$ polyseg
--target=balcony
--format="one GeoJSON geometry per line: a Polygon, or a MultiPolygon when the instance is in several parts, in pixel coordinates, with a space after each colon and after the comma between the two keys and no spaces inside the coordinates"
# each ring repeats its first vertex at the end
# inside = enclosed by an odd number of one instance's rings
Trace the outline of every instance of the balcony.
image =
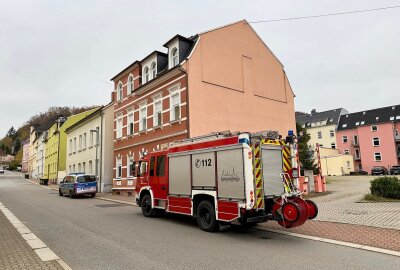
{"type": "Polygon", "coordinates": [[[361,159],[361,157],[359,156],[354,156],[354,160],[356,161],[360,161],[361,159]]]}

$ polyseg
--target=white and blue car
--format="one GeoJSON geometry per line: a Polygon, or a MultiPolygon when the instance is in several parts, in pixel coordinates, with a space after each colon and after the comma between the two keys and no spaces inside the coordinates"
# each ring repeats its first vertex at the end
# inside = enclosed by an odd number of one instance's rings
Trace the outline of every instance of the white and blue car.
{"type": "Polygon", "coordinates": [[[97,179],[95,175],[93,175],[82,173],[71,173],[62,180],[59,185],[59,196],[67,195],[71,198],[82,195],[90,195],[91,197],[95,197],[97,190],[97,179]]]}

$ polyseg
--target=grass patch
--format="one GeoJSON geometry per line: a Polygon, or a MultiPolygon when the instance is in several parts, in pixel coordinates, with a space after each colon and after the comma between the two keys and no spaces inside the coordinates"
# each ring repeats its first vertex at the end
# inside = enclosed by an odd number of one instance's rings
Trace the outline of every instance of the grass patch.
{"type": "Polygon", "coordinates": [[[400,199],[397,199],[387,198],[372,194],[366,194],[365,196],[364,194],[363,200],[360,202],[400,202],[400,199]]]}

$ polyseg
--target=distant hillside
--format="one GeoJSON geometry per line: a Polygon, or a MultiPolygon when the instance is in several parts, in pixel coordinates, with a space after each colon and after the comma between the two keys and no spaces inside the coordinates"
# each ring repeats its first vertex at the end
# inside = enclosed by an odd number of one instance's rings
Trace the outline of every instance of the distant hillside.
{"type": "Polygon", "coordinates": [[[39,129],[43,130],[48,128],[51,124],[60,117],[68,117],[72,115],[77,114],[97,107],[99,106],[88,106],[84,107],[50,107],[46,112],[42,112],[29,118],[25,124],[16,130],[12,126],[4,137],[0,139],[0,148],[4,153],[15,155],[17,161],[20,163],[22,159],[22,150],[21,143],[29,138],[30,126],[34,126],[39,129]]]}

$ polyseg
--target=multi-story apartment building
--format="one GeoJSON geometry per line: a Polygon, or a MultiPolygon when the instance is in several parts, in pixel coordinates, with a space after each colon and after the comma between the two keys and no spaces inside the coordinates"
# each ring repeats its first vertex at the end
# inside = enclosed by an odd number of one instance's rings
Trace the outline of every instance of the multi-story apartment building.
{"type": "Polygon", "coordinates": [[[36,166],[37,178],[44,178],[44,165],[45,159],[46,141],[45,139],[47,135],[47,132],[41,132],[39,137],[38,139],[36,151],[36,166]]]}
{"type": "Polygon", "coordinates": [[[307,132],[310,136],[310,139],[308,143],[311,147],[315,149],[317,143],[322,147],[336,149],[336,129],[341,115],[348,113],[348,111],[342,108],[337,109],[329,110],[328,111],[318,112],[314,109],[310,114],[306,113],[296,113],[296,122],[300,124],[304,128],[306,128],[307,132]]]}
{"type": "Polygon", "coordinates": [[[343,153],[348,153],[353,155],[355,169],[370,172],[373,166],[384,166],[389,168],[394,165],[398,165],[400,161],[400,105],[386,107],[342,115],[337,130],[337,147],[343,153]]]}
{"type": "Polygon", "coordinates": [[[29,139],[26,140],[22,142],[22,147],[23,151],[21,165],[21,171],[24,172],[28,172],[29,154],[29,139]]]}
{"type": "Polygon", "coordinates": [[[88,115],[92,113],[96,109],[93,109],[71,116],[66,119],[61,117],[53,123],[47,131],[47,133],[44,139],[46,143],[45,151],[44,174],[43,178],[47,179],[53,183],[58,183],[60,179],[63,179],[66,174],[66,158],[67,138],[65,130],[72,125],[84,118],[88,115]]]}
{"type": "Polygon", "coordinates": [[[265,130],[276,130],[285,135],[287,131],[295,129],[294,96],[282,64],[245,20],[198,34],[188,38],[177,34],[165,43],[166,52],[154,51],[141,60],[134,62],[111,79],[114,83],[114,90],[111,96],[114,102],[114,173],[113,190],[118,193],[131,195],[135,187],[136,163],[143,152],[164,148],[173,141],[224,130],[256,131],[265,130]]]}
{"type": "Polygon", "coordinates": [[[113,174],[113,149],[114,121],[113,104],[108,105],[100,108],[66,129],[67,137],[67,150],[66,163],[67,173],[82,172],[98,176],[98,192],[111,191],[113,174]]]}
{"type": "Polygon", "coordinates": [[[28,172],[31,178],[36,178],[38,177],[37,173],[36,162],[36,155],[37,151],[38,139],[40,135],[40,131],[38,131],[38,127],[31,126],[30,128],[29,145],[29,153],[28,168],[28,172]]]}

